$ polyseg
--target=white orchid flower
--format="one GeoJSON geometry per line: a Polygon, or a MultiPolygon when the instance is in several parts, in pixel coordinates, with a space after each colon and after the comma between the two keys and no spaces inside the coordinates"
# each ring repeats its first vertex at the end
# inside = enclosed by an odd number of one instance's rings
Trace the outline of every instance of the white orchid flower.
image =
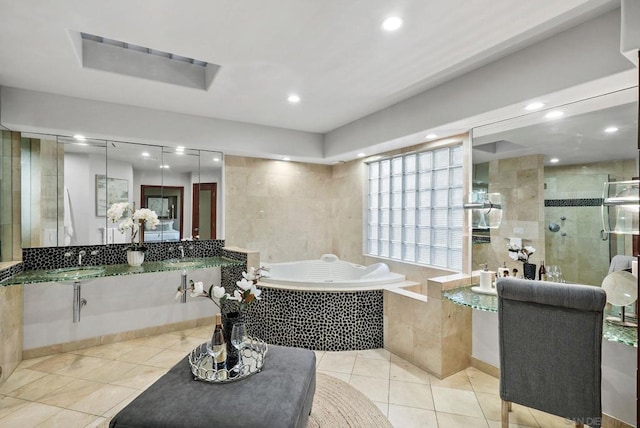
{"type": "Polygon", "coordinates": [[[142,208],[135,211],[133,215],[133,218],[135,222],[143,221],[150,229],[155,229],[159,222],[156,212],[146,208],[142,208]]]}
{"type": "Polygon", "coordinates": [[[253,287],[253,282],[248,280],[247,278],[243,278],[242,280],[236,282],[236,285],[240,288],[245,291],[251,289],[252,285],[253,287]]]}
{"type": "Polygon", "coordinates": [[[123,233],[127,230],[132,229],[135,225],[132,219],[128,218],[124,220],[118,225],[118,230],[122,233],[123,233]]]}
{"type": "Polygon", "coordinates": [[[256,274],[256,271],[254,267],[250,267],[248,271],[249,272],[242,272],[242,275],[244,279],[252,281],[258,278],[256,274]]]}
{"type": "Polygon", "coordinates": [[[130,209],[128,202],[124,202],[120,203],[115,203],[111,206],[107,212],[108,218],[114,223],[120,219],[126,210],[130,209]]]}
{"type": "Polygon", "coordinates": [[[183,291],[179,288],[177,291],[176,296],[175,294],[175,299],[177,300],[181,298],[183,294],[183,291]]]}
{"type": "Polygon", "coordinates": [[[517,261],[519,260],[519,256],[517,252],[511,252],[510,250],[509,254],[508,254],[511,259],[517,261]]]}
{"type": "Polygon", "coordinates": [[[214,286],[212,289],[212,298],[219,299],[220,299],[225,296],[226,292],[224,288],[220,286],[214,286]]]}
{"type": "Polygon", "coordinates": [[[203,282],[193,282],[192,286],[191,297],[194,297],[207,296],[207,295],[204,290],[204,287],[203,282]]]}
{"type": "Polygon", "coordinates": [[[253,294],[254,295],[256,300],[260,300],[260,297],[262,290],[258,289],[254,284],[252,284],[251,289],[251,294],[253,294]]]}
{"type": "Polygon", "coordinates": [[[533,254],[536,251],[534,247],[530,246],[525,246],[524,248],[529,255],[533,254]]]}

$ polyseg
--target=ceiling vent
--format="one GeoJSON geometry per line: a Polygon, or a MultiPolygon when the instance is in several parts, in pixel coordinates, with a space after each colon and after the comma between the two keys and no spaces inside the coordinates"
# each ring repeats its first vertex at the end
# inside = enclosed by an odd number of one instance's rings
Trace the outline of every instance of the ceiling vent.
{"type": "Polygon", "coordinates": [[[220,66],[212,63],[171,53],[86,33],[73,33],[74,47],[79,48],[82,67],[121,74],[156,81],[164,82],[197,89],[208,90],[220,66]]]}

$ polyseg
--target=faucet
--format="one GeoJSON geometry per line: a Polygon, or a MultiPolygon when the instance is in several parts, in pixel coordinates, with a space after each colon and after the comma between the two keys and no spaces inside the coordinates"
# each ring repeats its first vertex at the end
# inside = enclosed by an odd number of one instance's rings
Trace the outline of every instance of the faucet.
{"type": "Polygon", "coordinates": [[[86,251],[84,250],[80,250],[78,254],[78,265],[81,266],[82,264],[82,257],[86,255],[86,251]]]}
{"type": "Polygon", "coordinates": [[[184,248],[181,244],[179,247],[178,245],[178,250],[179,250],[181,254],[181,258],[184,258],[184,248]]]}

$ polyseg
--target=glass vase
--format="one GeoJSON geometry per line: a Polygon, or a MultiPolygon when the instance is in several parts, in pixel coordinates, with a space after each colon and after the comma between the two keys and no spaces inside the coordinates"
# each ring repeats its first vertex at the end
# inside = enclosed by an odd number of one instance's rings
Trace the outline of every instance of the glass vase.
{"type": "Polygon", "coordinates": [[[239,323],[244,323],[245,319],[244,315],[240,312],[230,312],[226,313],[222,312],[222,320],[225,339],[227,347],[227,367],[231,368],[235,366],[238,361],[238,353],[235,347],[231,343],[231,335],[232,329],[234,324],[239,323]]]}

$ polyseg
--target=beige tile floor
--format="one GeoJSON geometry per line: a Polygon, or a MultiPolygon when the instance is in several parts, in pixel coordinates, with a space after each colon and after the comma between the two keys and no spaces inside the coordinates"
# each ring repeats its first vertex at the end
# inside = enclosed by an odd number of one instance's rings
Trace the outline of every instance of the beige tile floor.
{"type": "MultiPolygon", "coordinates": [[[[15,371],[0,388],[0,427],[107,427],[109,419],[195,347],[209,337],[211,330],[209,326],[127,341],[23,361],[15,371]]],[[[450,428],[499,427],[500,409],[497,379],[473,368],[458,373],[443,380],[439,380],[402,359],[383,349],[362,351],[334,352],[316,351],[318,371],[332,375],[349,383],[369,397],[397,428],[428,427],[450,428]]],[[[511,428],[524,427],[569,427],[567,421],[537,411],[514,405],[511,428]]]]}

